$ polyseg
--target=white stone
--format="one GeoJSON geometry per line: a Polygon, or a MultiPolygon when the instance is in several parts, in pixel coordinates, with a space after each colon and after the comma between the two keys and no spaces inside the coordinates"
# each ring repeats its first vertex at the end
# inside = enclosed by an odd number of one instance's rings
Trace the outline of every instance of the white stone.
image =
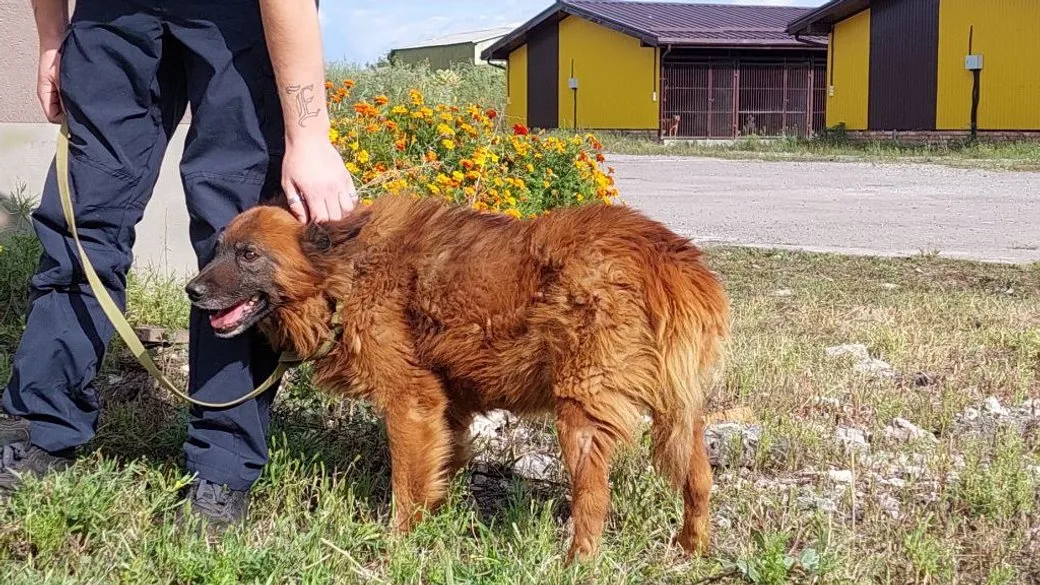
{"type": "Polygon", "coordinates": [[[503,410],[497,410],[475,417],[470,426],[470,433],[475,438],[490,439],[497,438],[501,433],[503,429],[510,421],[510,417],[509,413],[503,410]]]}
{"type": "Polygon", "coordinates": [[[514,471],[520,475],[532,479],[543,480],[549,477],[549,472],[557,462],[555,458],[547,454],[532,452],[524,455],[514,463],[514,471]]]}
{"type": "Polygon", "coordinates": [[[827,475],[831,481],[838,483],[851,483],[854,478],[852,470],[830,470],[827,475]]]}
{"type": "Polygon", "coordinates": [[[869,444],[866,432],[860,429],[849,427],[838,427],[835,432],[836,437],[848,451],[854,451],[861,452],[869,449],[869,444]]]}
{"type": "Polygon", "coordinates": [[[906,486],[906,482],[904,479],[896,477],[891,478],[883,478],[878,480],[878,483],[889,486],[897,488],[903,488],[906,486]]]}
{"type": "Polygon", "coordinates": [[[1010,413],[1008,409],[1002,406],[998,398],[994,396],[989,396],[984,403],[984,409],[990,414],[998,416],[1008,416],[1010,413]]]}
{"type": "Polygon", "coordinates": [[[870,359],[868,348],[862,344],[847,344],[830,347],[825,350],[827,356],[833,358],[845,356],[851,356],[856,359],[862,361],[870,359]]]}
{"type": "Polygon", "coordinates": [[[772,292],[772,296],[781,298],[790,297],[794,294],[792,290],[788,289],[780,289],[772,292]]]}
{"type": "Polygon", "coordinates": [[[898,520],[901,515],[901,505],[899,501],[888,493],[879,497],[879,504],[888,515],[894,519],[898,520]]]}
{"type": "Polygon", "coordinates": [[[939,443],[935,436],[905,419],[901,418],[896,418],[891,425],[887,426],[884,431],[886,437],[895,440],[905,442],[923,439],[933,443],[939,443]]]}
{"type": "Polygon", "coordinates": [[[842,404],[841,400],[835,397],[814,397],[813,402],[818,405],[827,406],[834,408],[840,408],[842,404]]]}
{"type": "Polygon", "coordinates": [[[894,377],[896,373],[891,364],[882,360],[874,358],[868,358],[856,363],[853,367],[855,372],[882,377],[894,377]]]}

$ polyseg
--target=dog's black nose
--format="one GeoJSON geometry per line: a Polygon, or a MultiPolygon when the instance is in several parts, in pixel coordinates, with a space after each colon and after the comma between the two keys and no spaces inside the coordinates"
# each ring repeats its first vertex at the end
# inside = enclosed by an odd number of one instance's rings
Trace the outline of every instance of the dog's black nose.
{"type": "Polygon", "coordinates": [[[185,286],[185,291],[190,301],[194,303],[202,300],[206,292],[205,287],[200,283],[196,281],[191,281],[185,286]]]}

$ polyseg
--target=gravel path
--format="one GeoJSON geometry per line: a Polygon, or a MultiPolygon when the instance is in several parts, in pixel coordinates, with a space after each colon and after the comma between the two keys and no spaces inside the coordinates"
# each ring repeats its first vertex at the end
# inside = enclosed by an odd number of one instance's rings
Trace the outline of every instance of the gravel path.
{"type": "Polygon", "coordinates": [[[692,157],[614,156],[607,162],[615,167],[622,199],[701,244],[735,244],[874,255],[899,256],[935,251],[946,257],[1015,263],[1040,261],[1040,173],[970,170],[934,165],[813,162],[735,161],[692,157]]]}

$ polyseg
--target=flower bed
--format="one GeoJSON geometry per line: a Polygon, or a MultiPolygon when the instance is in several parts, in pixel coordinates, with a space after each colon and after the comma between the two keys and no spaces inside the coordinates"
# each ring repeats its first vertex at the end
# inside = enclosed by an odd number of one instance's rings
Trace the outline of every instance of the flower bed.
{"type": "Polygon", "coordinates": [[[408,103],[393,103],[385,96],[349,103],[352,81],[344,80],[340,85],[327,84],[332,122],[330,140],[336,145],[358,184],[363,202],[385,193],[410,192],[444,199],[484,211],[504,213],[517,218],[534,217],[555,208],[592,203],[615,203],[617,194],[612,168],[603,168],[602,146],[592,134],[567,138],[533,133],[519,123],[508,128],[498,111],[474,105],[465,107],[428,104],[420,91],[411,90],[408,103]]]}

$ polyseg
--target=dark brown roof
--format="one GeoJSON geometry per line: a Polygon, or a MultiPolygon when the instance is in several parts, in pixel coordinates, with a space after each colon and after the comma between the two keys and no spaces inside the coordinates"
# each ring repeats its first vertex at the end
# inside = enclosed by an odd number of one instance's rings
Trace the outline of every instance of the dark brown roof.
{"type": "MultiPolygon", "coordinates": [[[[525,43],[527,35],[532,29],[550,20],[560,20],[569,15],[577,16],[637,38],[649,46],[674,45],[672,46],[803,48],[811,46],[788,34],[786,30],[789,23],[810,13],[810,9],[793,7],[682,3],[676,2],[637,2],[606,0],[559,0],[558,2],[484,51],[482,55],[484,59],[506,59],[509,53],[525,43]]],[[[820,43],[824,38],[811,38],[805,40],[820,43]]]]}
{"type": "Polygon", "coordinates": [[[828,34],[833,25],[868,8],[871,0],[832,0],[826,4],[792,21],[787,28],[787,33],[799,35],[810,35],[814,34],[823,35],[828,34]]]}

